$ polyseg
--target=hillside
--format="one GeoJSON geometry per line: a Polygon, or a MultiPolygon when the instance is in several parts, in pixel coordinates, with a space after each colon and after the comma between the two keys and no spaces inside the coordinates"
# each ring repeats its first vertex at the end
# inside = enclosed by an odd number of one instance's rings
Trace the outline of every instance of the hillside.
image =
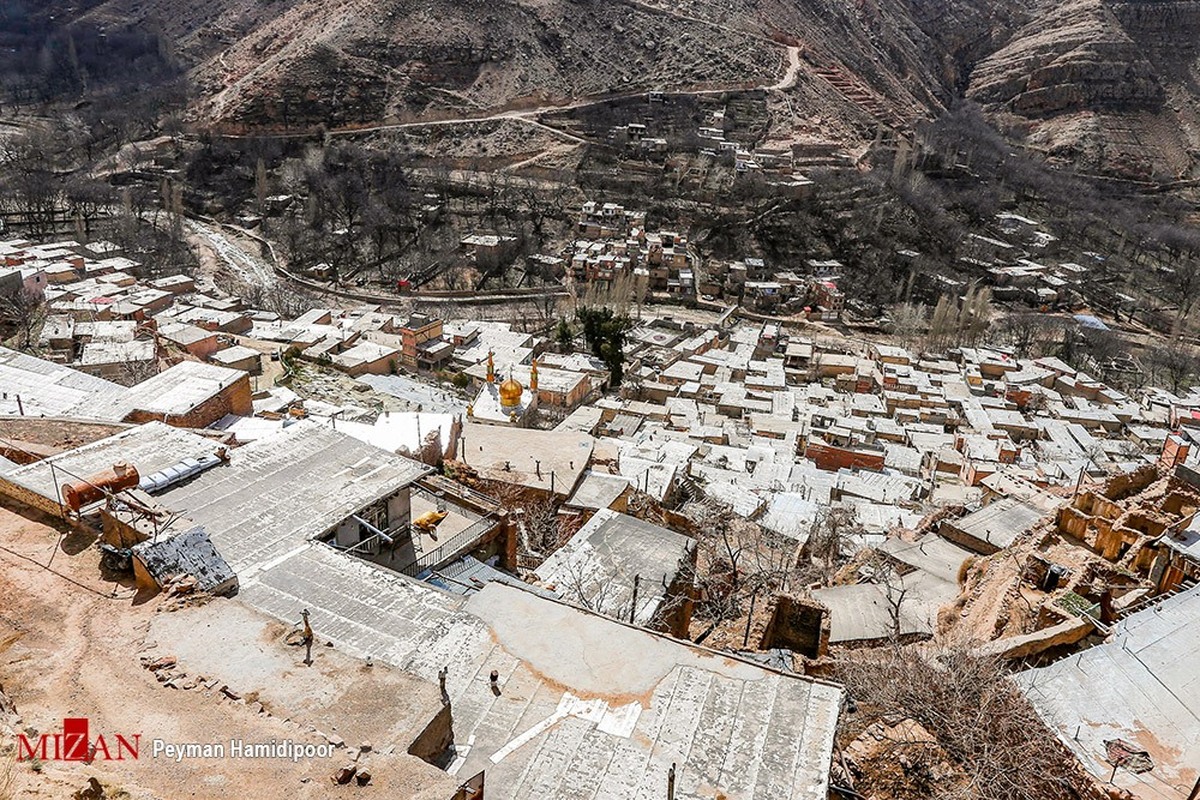
{"type": "Polygon", "coordinates": [[[1007,0],[905,0],[901,2],[826,0],[463,0],[217,0],[200,4],[175,0],[90,0],[82,5],[53,2],[1,12],[11,53],[28,73],[53,62],[76,80],[58,81],[57,91],[95,88],[77,64],[78,41],[123,39],[126,51],[93,56],[83,69],[112,80],[123,58],[135,64],[131,78],[181,71],[189,80],[191,119],[227,130],[338,128],[434,119],[483,118],[516,109],[555,109],[588,99],[644,92],[768,88],[778,90],[768,109],[779,136],[825,138],[842,144],[869,142],[883,129],[903,130],[963,97],[977,101],[1004,132],[1060,161],[1133,179],[1172,181],[1197,177],[1200,113],[1196,87],[1200,3],[1193,0],[1039,0],[1029,5],[1007,0]]]}
{"type": "Polygon", "coordinates": [[[1196,95],[1197,43],[1200,39],[1200,3],[1146,0],[1111,3],[1100,0],[1045,1],[1038,3],[1028,23],[1015,32],[1008,42],[974,66],[966,95],[984,105],[1002,125],[1026,132],[1029,143],[1055,157],[1088,170],[1107,172],[1134,179],[1171,181],[1196,177],[1200,124],[1200,104],[1196,95]]]}
{"type": "Polygon", "coordinates": [[[796,4],[771,0],[739,3],[533,0],[455,2],[404,0],[275,0],[268,2],[225,0],[200,5],[172,0],[103,0],[80,12],[63,9],[72,26],[156,32],[167,43],[170,56],[190,74],[198,100],[195,111],[207,121],[233,125],[343,125],[480,112],[632,91],[755,87],[776,85],[788,70],[786,45],[800,46],[804,56],[798,83],[801,95],[817,95],[833,84],[834,102],[895,123],[934,111],[950,97],[937,47],[903,8],[870,4],[857,9],[837,0],[796,4]]]}

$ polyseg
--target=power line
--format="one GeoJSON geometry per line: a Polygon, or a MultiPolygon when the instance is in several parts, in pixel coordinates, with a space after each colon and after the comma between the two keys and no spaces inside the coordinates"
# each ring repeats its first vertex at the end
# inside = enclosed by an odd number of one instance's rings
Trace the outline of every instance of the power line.
{"type": "MultiPolygon", "coordinates": [[[[106,488],[98,486],[88,479],[58,465],[52,456],[40,461],[34,461],[33,464],[46,463],[51,469],[51,479],[55,486],[55,492],[63,521],[68,522],[69,518],[63,506],[61,495],[61,488],[54,470],[61,470],[64,474],[98,490],[111,501],[115,495],[106,488]]],[[[41,564],[32,558],[0,545],[1,550],[36,564],[46,570],[78,586],[108,599],[117,599],[116,587],[119,583],[114,581],[113,595],[106,595],[60,572],[53,570],[51,565],[67,534],[62,531],[46,564],[41,564]]],[[[18,445],[9,438],[0,436],[0,442],[13,450],[23,453],[36,459],[39,455],[18,445]]],[[[175,521],[170,519],[168,526],[175,521]]]]}
{"type": "MultiPolygon", "coordinates": [[[[45,458],[40,458],[38,454],[20,446],[10,439],[0,436],[0,442],[14,450],[26,454],[36,460],[28,466],[39,463],[45,463],[53,469],[61,470],[65,474],[102,492],[109,494],[108,490],[95,484],[89,479],[76,474],[58,464],[54,460],[58,454],[45,458]]],[[[56,485],[56,492],[58,492],[57,479],[52,477],[52,479],[56,485]]],[[[61,497],[58,502],[61,506],[61,497]]]]}
{"type": "Polygon", "coordinates": [[[111,600],[123,600],[128,598],[117,596],[115,588],[113,594],[106,594],[71,577],[62,573],[49,568],[49,566],[41,564],[29,556],[18,552],[6,546],[0,545],[0,551],[6,552],[18,558],[28,561],[69,582],[104,599],[111,600]]]}

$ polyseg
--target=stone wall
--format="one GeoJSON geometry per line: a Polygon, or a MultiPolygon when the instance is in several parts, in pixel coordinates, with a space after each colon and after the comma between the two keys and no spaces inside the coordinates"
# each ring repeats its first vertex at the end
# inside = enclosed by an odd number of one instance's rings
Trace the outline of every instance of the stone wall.
{"type": "Polygon", "coordinates": [[[1093,632],[1094,628],[1090,621],[1073,617],[1057,625],[1020,636],[1002,638],[982,645],[977,651],[981,655],[998,657],[1005,659],[1018,659],[1033,656],[1055,647],[1076,644],[1093,632]]]}
{"type": "Polygon", "coordinates": [[[56,518],[67,518],[63,506],[54,500],[49,499],[10,480],[0,477],[0,497],[35,509],[56,518]]]}
{"type": "Polygon", "coordinates": [[[1146,465],[1133,471],[1115,476],[1107,480],[1102,491],[1103,496],[1110,500],[1117,501],[1141,492],[1147,488],[1159,477],[1157,469],[1152,465],[1146,465]]]}
{"type": "Polygon", "coordinates": [[[814,600],[798,598],[781,594],[776,600],[774,612],[763,636],[761,649],[784,648],[811,658],[820,658],[828,652],[830,632],[830,614],[826,607],[814,600]]]}

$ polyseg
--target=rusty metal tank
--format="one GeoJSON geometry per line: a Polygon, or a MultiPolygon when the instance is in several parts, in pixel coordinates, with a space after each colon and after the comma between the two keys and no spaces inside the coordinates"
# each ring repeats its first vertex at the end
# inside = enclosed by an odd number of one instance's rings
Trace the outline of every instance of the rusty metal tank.
{"type": "Polygon", "coordinates": [[[126,462],[117,462],[109,469],[91,476],[84,480],[65,484],[62,488],[62,501],[72,511],[77,513],[82,507],[102,499],[107,495],[138,486],[140,478],[137,468],[126,462]]]}

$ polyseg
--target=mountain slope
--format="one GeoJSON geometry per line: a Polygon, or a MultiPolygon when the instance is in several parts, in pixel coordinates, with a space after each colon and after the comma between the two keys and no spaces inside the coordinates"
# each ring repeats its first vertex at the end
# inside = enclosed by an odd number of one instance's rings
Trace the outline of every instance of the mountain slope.
{"type": "Polygon", "coordinates": [[[1030,22],[1016,31],[1007,43],[980,61],[971,71],[967,96],[983,104],[1004,126],[1027,132],[1029,142],[1058,158],[1083,168],[1143,180],[1172,180],[1196,177],[1198,147],[1197,40],[1200,35],[1200,3],[1153,0],[1119,3],[1096,0],[1042,0],[1032,9],[1030,22]]]}
{"type": "MultiPolygon", "coordinates": [[[[80,21],[95,25],[132,25],[161,32],[190,73],[199,95],[198,116],[211,122],[249,126],[341,125],[446,116],[650,89],[750,88],[777,84],[787,69],[787,44],[803,49],[802,79],[815,84],[840,83],[845,107],[879,106],[894,123],[934,112],[950,96],[936,48],[904,8],[871,0],[856,6],[837,0],[763,0],[664,2],[653,0],[275,0],[218,0],[200,5],[173,0],[101,0],[80,21]]],[[[800,109],[819,117],[827,108],[800,109]]]]}
{"type": "MultiPolygon", "coordinates": [[[[488,115],[508,109],[566,105],[578,100],[648,91],[774,87],[768,109],[781,133],[869,143],[881,128],[902,129],[964,97],[981,103],[1001,128],[1058,159],[1092,170],[1138,179],[1175,180],[1200,177],[1200,0],[770,0],[211,0],[203,4],[182,0],[52,0],[0,13],[22,62],[34,70],[44,55],[36,36],[49,25],[62,30],[138,33],[139,63],[147,63],[148,37],[157,37],[159,55],[189,77],[194,97],[190,115],[203,124],[240,130],[353,126],[488,115]]],[[[86,81],[64,82],[76,92],[86,81]]]]}

